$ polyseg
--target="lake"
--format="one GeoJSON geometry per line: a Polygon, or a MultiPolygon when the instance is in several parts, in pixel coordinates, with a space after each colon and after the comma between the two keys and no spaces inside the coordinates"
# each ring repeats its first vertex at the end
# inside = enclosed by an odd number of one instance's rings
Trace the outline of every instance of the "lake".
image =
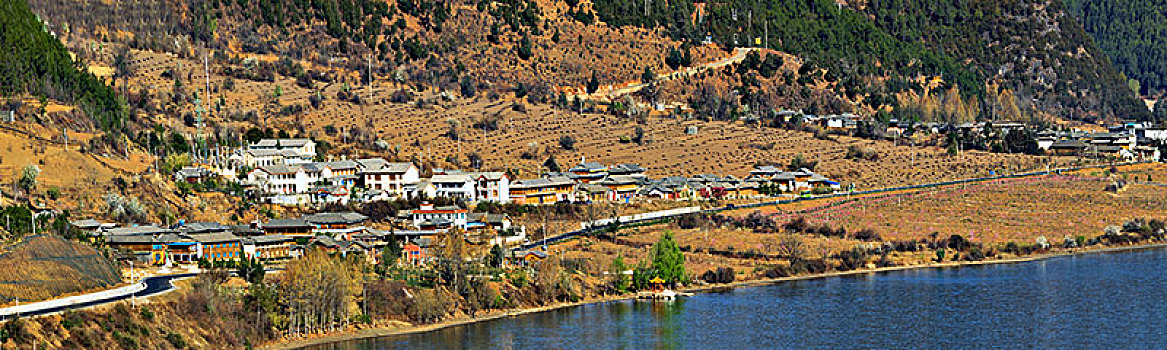
{"type": "Polygon", "coordinates": [[[426,333],[334,343],[310,349],[623,349],[882,348],[1167,348],[1167,249],[1088,254],[1021,263],[943,268],[928,268],[788,282],[700,294],[671,303],[624,301],[594,304],[443,329],[426,333]]]}

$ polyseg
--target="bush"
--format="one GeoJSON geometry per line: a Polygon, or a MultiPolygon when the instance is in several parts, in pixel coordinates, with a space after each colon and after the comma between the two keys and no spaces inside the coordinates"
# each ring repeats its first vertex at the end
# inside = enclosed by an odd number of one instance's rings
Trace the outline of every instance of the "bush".
{"type": "Polygon", "coordinates": [[[946,246],[951,249],[958,251],[964,251],[970,248],[971,244],[969,241],[962,236],[953,234],[947,240],[946,246]]]}
{"type": "Polygon", "coordinates": [[[167,334],[165,339],[174,347],[177,349],[183,349],[187,347],[187,344],[184,337],[179,333],[175,332],[171,332],[167,334]]]}
{"type": "Polygon", "coordinates": [[[828,265],[823,259],[819,259],[817,260],[800,260],[792,263],[791,268],[793,274],[803,273],[804,272],[814,274],[828,272],[828,265]]]}
{"type": "Polygon", "coordinates": [[[558,142],[562,149],[567,150],[574,150],[576,141],[574,138],[568,135],[565,135],[560,138],[558,142]]]}
{"type": "Polygon", "coordinates": [[[969,247],[967,254],[964,255],[963,259],[967,261],[979,261],[984,260],[986,256],[981,246],[979,245],[973,245],[969,247]]]}
{"type": "Polygon", "coordinates": [[[724,267],[720,267],[715,270],[710,270],[705,272],[701,277],[705,282],[710,283],[732,283],[736,277],[732,268],[724,267]]]}
{"type": "Polygon", "coordinates": [[[855,239],[863,241],[881,241],[881,236],[872,229],[866,228],[861,230],[854,233],[853,235],[855,239]]]}
{"type": "Polygon", "coordinates": [[[33,337],[27,329],[26,321],[20,317],[7,322],[0,330],[0,343],[11,340],[17,343],[24,343],[29,341],[33,337]]]}
{"type": "Polygon", "coordinates": [[[856,247],[851,250],[838,253],[837,258],[841,261],[840,269],[844,271],[858,269],[863,267],[867,264],[868,256],[867,251],[858,247],[856,247]]]}

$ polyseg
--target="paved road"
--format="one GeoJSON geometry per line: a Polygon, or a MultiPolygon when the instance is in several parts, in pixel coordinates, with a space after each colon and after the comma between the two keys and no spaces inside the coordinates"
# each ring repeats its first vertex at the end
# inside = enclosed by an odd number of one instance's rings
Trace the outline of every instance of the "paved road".
{"type": "MultiPolygon", "coordinates": [[[[30,311],[23,309],[19,314],[20,317],[36,316],[52,314],[74,309],[80,309],[124,300],[134,297],[149,297],[170,291],[175,289],[173,280],[195,276],[197,274],[191,273],[183,274],[149,277],[140,282],[145,284],[145,288],[140,291],[113,296],[104,295],[100,292],[91,293],[87,295],[97,295],[97,297],[91,298],[85,298],[81,296],[83,300],[65,305],[57,305],[51,300],[29,304],[29,305],[46,304],[45,307],[38,308],[34,307],[35,311],[30,311]]],[[[12,318],[17,314],[0,314],[0,320],[4,320],[12,318]]]]}

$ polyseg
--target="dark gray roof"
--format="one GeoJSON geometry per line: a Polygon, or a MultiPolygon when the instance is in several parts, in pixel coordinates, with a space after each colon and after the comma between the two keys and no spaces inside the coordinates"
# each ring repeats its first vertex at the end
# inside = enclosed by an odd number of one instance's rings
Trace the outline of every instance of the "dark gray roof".
{"type": "Polygon", "coordinates": [[[632,163],[623,163],[611,167],[608,169],[609,173],[614,174],[629,174],[642,173],[646,170],[638,164],[632,163]]]}
{"type": "Polygon", "coordinates": [[[371,173],[405,173],[413,164],[408,162],[398,163],[392,163],[380,158],[371,158],[369,159],[360,159],[355,161],[359,164],[360,172],[371,173]]]}
{"type": "Polygon", "coordinates": [[[583,162],[568,170],[571,171],[599,171],[607,169],[605,166],[597,162],[583,162]]]}
{"type": "Polygon", "coordinates": [[[222,232],[226,232],[230,231],[230,227],[221,224],[216,222],[193,222],[189,223],[185,223],[178,227],[178,231],[185,233],[201,233],[222,232]]]}
{"type": "Polygon", "coordinates": [[[139,226],[123,227],[110,229],[105,232],[106,236],[129,235],[153,235],[173,232],[171,230],[151,225],[139,226]]]}
{"type": "Polygon", "coordinates": [[[261,225],[261,227],[266,228],[297,228],[308,227],[310,228],[314,226],[307,221],[303,219],[273,219],[268,222],[261,225]]]}
{"type": "Polygon", "coordinates": [[[247,238],[257,244],[271,244],[289,242],[293,240],[291,237],[283,235],[261,235],[247,238]]]}
{"type": "Polygon", "coordinates": [[[210,233],[206,234],[187,234],[182,236],[194,241],[202,243],[215,243],[228,242],[241,241],[240,237],[227,233],[210,233]]]}
{"type": "Polygon", "coordinates": [[[335,212],[331,213],[320,213],[305,215],[304,220],[314,224],[338,224],[336,223],[352,224],[364,222],[368,217],[359,213],[351,212],[335,212]]]}

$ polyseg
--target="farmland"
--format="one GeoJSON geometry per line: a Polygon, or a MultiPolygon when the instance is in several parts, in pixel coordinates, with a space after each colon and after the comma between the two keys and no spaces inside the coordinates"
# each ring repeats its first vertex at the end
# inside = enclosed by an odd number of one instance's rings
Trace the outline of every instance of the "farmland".
{"type": "MultiPolygon", "coordinates": [[[[1077,175],[1058,175],[999,180],[914,191],[901,191],[863,196],[807,201],[753,210],[744,209],[722,213],[722,218],[708,218],[693,228],[684,228],[676,222],[624,229],[613,239],[586,238],[558,247],[568,256],[603,260],[618,255],[637,261],[664,231],[674,232],[679,245],[685,248],[691,273],[699,273],[721,266],[732,267],[747,277],[758,277],[749,273],[784,261],[788,242],[793,239],[800,243],[806,259],[832,258],[858,247],[876,247],[885,242],[934,242],[958,235],[1000,257],[1016,256],[1004,247],[1011,245],[1033,245],[1042,237],[1052,244],[1060,245],[1067,237],[1091,240],[1102,237],[1107,226],[1120,226],[1132,219],[1167,219],[1167,200],[1162,196],[1163,186],[1133,183],[1117,193],[1105,191],[1106,186],[1124,174],[1162,173],[1167,167],[1156,164],[1118,167],[1119,173],[1112,177],[1077,175]],[[828,227],[850,233],[839,236],[790,231],[782,226],[796,219],[804,219],[809,227],[828,227]],[[877,234],[876,239],[860,240],[854,235],[863,230],[877,234]]],[[[930,250],[897,251],[888,256],[897,265],[915,265],[933,263],[934,255],[930,250]]]]}

